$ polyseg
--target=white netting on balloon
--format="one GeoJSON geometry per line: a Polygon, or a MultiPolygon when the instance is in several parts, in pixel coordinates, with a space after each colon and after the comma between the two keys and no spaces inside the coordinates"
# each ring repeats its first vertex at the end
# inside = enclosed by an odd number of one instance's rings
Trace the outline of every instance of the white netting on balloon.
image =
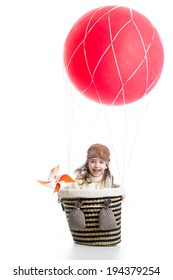
{"type": "Polygon", "coordinates": [[[158,32],[148,19],[141,14],[131,9],[117,6],[108,6],[95,9],[78,20],[69,33],[66,40],[65,47],[65,61],[66,69],[72,81],[81,93],[92,100],[101,104],[114,105],[119,105],[131,103],[146,95],[151,90],[158,80],[161,73],[163,62],[163,49],[158,32]]]}

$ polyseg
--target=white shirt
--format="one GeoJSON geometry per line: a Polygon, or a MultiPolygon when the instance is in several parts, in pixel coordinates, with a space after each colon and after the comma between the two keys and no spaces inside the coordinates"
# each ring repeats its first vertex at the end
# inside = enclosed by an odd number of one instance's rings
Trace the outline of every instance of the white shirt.
{"type": "Polygon", "coordinates": [[[92,190],[93,188],[93,190],[107,188],[111,188],[112,186],[112,178],[108,177],[107,177],[105,182],[101,179],[103,179],[103,175],[101,175],[97,177],[95,177],[91,175],[89,175],[89,182],[91,179],[91,183],[85,183],[81,185],[80,184],[79,185],[77,181],[68,186],[65,187],[65,189],[88,189],[92,190]]]}

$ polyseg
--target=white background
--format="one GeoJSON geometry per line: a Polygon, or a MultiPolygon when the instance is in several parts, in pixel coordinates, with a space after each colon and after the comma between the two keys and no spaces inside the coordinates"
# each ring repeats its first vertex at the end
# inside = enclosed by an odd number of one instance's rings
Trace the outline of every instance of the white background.
{"type": "Polygon", "coordinates": [[[172,30],[173,22],[171,4],[170,0],[160,1],[99,1],[95,0],[89,1],[70,0],[56,1],[50,0],[8,1],[0,1],[0,88],[0,129],[1,193],[0,197],[1,217],[1,252],[4,262],[4,277],[9,273],[8,279],[12,279],[12,269],[20,265],[24,267],[57,265],[67,260],[69,265],[73,260],[97,260],[105,260],[106,265],[123,261],[129,266],[133,260],[133,265],[159,265],[164,271],[164,279],[169,266],[170,255],[172,251],[172,211],[172,160],[173,152],[172,145],[173,141],[172,126],[173,112],[172,108],[173,52],[173,34],[172,30]],[[66,90],[62,57],[63,45],[67,34],[73,23],[88,10],[104,5],[118,4],[130,7],[144,14],[156,27],[162,39],[165,55],[164,69],[160,79],[154,90],[154,96],[149,105],[143,121],[128,172],[126,187],[126,198],[123,203],[122,224],[122,243],[115,247],[105,248],[86,247],[74,244],[72,239],[62,210],[51,190],[38,184],[37,179],[47,179],[50,169],[58,164],[64,164],[64,159],[66,152],[64,129],[65,121],[65,107],[64,94],[66,90]]]}

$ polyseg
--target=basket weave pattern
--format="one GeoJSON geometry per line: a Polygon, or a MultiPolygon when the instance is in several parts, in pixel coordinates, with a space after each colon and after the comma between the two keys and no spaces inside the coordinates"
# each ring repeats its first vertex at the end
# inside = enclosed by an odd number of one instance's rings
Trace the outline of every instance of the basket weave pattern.
{"type": "Polygon", "coordinates": [[[86,228],[82,230],[71,230],[71,232],[74,242],[79,244],[91,246],[110,246],[115,245],[121,242],[121,206],[122,196],[113,196],[115,197],[83,198],[64,198],[60,201],[63,204],[67,219],[68,221],[68,216],[71,211],[75,206],[75,201],[82,201],[83,203],[81,209],[85,216],[86,228]],[[114,214],[118,226],[114,229],[108,230],[101,230],[99,227],[99,216],[100,210],[104,207],[104,203],[105,199],[111,199],[111,205],[110,207],[114,214]]]}

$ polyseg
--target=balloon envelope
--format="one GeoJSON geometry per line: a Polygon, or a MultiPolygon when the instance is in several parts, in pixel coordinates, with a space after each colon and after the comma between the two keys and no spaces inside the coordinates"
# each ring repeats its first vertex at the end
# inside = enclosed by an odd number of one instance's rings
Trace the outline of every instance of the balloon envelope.
{"type": "Polygon", "coordinates": [[[90,11],[82,16],[74,25],[67,36],[64,46],[64,62],[67,73],[71,81],[78,91],[88,98],[96,102],[107,105],[119,105],[131,103],[141,98],[152,90],[158,81],[162,71],[164,58],[164,52],[162,43],[159,35],[156,29],[148,19],[140,13],[127,7],[115,6],[105,6],[90,11]]]}

